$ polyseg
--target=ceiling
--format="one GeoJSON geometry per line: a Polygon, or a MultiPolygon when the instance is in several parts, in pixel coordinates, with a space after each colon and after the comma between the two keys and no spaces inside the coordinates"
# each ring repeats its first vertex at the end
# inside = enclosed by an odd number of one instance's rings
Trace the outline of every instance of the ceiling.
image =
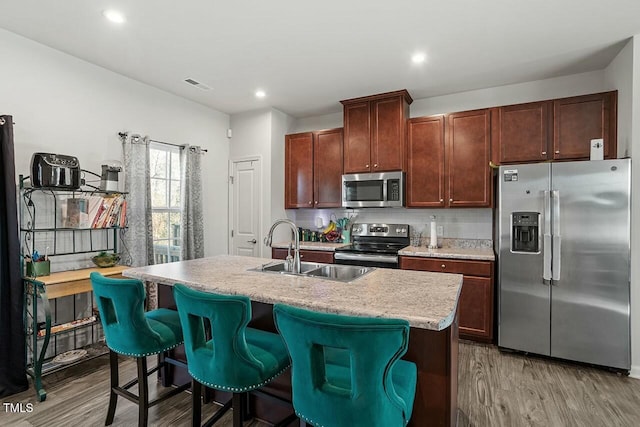
{"type": "Polygon", "coordinates": [[[341,111],[339,100],[406,88],[415,99],[602,69],[614,58],[629,37],[640,33],[640,0],[587,1],[583,0],[468,0],[432,1],[400,0],[381,1],[361,0],[324,0],[312,2],[296,0],[241,0],[229,1],[193,0],[172,1],[166,0],[73,0],[59,1],[23,0],[0,0],[0,27],[123,75],[230,114],[272,106],[297,118],[341,111]],[[126,23],[117,25],[107,21],[101,11],[111,8],[119,10],[126,16],[126,23]],[[411,55],[420,51],[427,55],[427,61],[421,65],[412,64],[411,55]],[[184,82],[188,77],[211,87],[207,92],[184,82]],[[260,100],[253,95],[258,88],[268,95],[260,100]]]}

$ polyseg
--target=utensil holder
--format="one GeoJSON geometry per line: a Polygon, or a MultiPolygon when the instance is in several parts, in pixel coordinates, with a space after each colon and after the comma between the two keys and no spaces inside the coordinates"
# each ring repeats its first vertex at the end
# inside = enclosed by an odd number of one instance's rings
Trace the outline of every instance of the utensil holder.
{"type": "Polygon", "coordinates": [[[50,273],[50,263],[49,259],[44,261],[32,262],[26,262],[26,276],[31,277],[48,276],[50,273]]]}

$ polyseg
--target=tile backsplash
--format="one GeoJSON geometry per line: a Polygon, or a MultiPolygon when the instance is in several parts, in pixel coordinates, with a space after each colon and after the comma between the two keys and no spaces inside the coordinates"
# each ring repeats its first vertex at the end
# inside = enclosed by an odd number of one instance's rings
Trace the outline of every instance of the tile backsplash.
{"type": "Polygon", "coordinates": [[[424,237],[430,234],[430,226],[431,216],[435,214],[437,226],[443,226],[443,237],[447,238],[468,239],[493,239],[493,218],[492,209],[486,208],[458,209],[416,209],[394,208],[367,208],[365,209],[307,209],[287,210],[287,216],[299,226],[305,228],[316,229],[316,217],[322,218],[324,227],[328,224],[333,213],[337,218],[355,216],[355,222],[376,223],[405,223],[422,232],[424,237]]]}

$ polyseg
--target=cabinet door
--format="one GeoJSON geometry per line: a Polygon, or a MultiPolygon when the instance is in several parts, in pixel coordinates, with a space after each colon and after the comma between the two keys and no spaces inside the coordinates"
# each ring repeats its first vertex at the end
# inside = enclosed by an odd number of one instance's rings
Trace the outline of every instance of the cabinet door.
{"type": "Polygon", "coordinates": [[[497,124],[492,135],[492,148],[498,156],[494,160],[497,164],[534,162],[543,161],[548,158],[548,146],[550,138],[551,109],[551,102],[547,101],[499,107],[497,111],[497,124]]]}
{"type": "Polygon", "coordinates": [[[370,106],[369,102],[359,102],[361,103],[348,104],[344,105],[344,173],[358,173],[370,171],[370,134],[371,130],[370,121],[370,106]]]}
{"type": "MultiPolygon", "coordinates": [[[[334,263],[333,258],[333,251],[322,251],[304,250],[300,250],[301,261],[323,263],[330,264],[334,263]]],[[[279,248],[272,248],[272,259],[286,259],[288,251],[287,249],[279,248]]],[[[293,251],[292,254],[293,257],[293,251]]]]}
{"type": "Polygon", "coordinates": [[[493,294],[492,279],[482,277],[464,276],[463,285],[459,302],[459,333],[462,338],[481,338],[482,340],[491,341],[493,334],[493,294]]]}
{"type": "Polygon", "coordinates": [[[391,98],[371,101],[372,126],[371,139],[371,172],[396,171],[403,169],[404,152],[403,148],[404,144],[405,118],[403,97],[400,96],[391,98]]]}
{"type": "Polygon", "coordinates": [[[446,164],[446,173],[448,178],[447,195],[449,207],[490,207],[492,202],[491,170],[489,166],[490,146],[490,111],[485,109],[458,113],[448,115],[446,164]]]}
{"type": "Polygon", "coordinates": [[[294,134],[285,136],[285,208],[309,208],[313,207],[313,133],[308,132],[306,133],[294,134]]]}
{"type": "Polygon", "coordinates": [[[407,126],[408,137],[407,142],[407,182],[406,187],[407,207],[441,207],[445,206],[444,197],[445,184],[444,165],[444,152],[445,148],[444,131],[444,116],[409,119],[407,126]]]}
{"type": "Polygon", "coordinates": [[[341,200],[343,161],[343,130],[342,128],[316,132],[314,140],[314,165],[313,170],[314,180],[314,206],[318,208],[341,207],[341,200]]]}
{"type": "Polygon", "coordinates": [[[616,126],[617,116],[616,112],[617,102],[617,92],[603,93],[555,100],[553,104],[554,124],[553,153],[553,159],[586,159],[590,158],[591,139],[604,139],[604,158],[617,158],[616,126]]]}

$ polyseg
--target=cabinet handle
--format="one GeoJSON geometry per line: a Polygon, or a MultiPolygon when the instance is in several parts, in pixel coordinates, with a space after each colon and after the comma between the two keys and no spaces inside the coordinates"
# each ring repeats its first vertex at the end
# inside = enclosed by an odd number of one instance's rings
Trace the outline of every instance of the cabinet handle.
{"type": "Polygon", "coordinates": [[[560,153],[559,149],[558,151],[555,151],[555,154],[560,154],[560,153]]]}
{"type": "Polygon", "coordinates": [[[452,202],[454,201],[453,198],[450,198],[449,201],[452,202]]]}
{"type": "Polygon", "coordinates": [[[374,164],[374,168],[377,168],[379,166],[376,164],[374,164]]]}
{"type": "Polygon", "coordinates": [[[443,203],[444,201],[444,199],[440,199],[440,202],[443,203]]]}
{"type": "Polygon", "coordinates": [[[548,153],[545,151],[544,151],[540,154],[545,155],[548,153]]]}
{"type": "Polygon", "coordinates": [[[303,258],[305,256],[302,254],[300,254],[300,258],[303,258]]]}
{"type": "Polygon", "coordinates": [[[316,199],[315,204],[318,204],[318,201],[316,199]]]}
{"type": "Polygon", "coordinates": [[[368,168],[369,168],[369,164],[366,164],[365,167],[368,168]]]}
{"type": "Polygon", "coordinates": [[[312,201],[309,201],[308,204],[311,205],[312,205],[312,201]]]}
{"type": "Polygon", "coordinates": [[[447,265],[443,264],[442,263],[441,268],[445,269],[447,267],[445,266],[447,265]]]}

